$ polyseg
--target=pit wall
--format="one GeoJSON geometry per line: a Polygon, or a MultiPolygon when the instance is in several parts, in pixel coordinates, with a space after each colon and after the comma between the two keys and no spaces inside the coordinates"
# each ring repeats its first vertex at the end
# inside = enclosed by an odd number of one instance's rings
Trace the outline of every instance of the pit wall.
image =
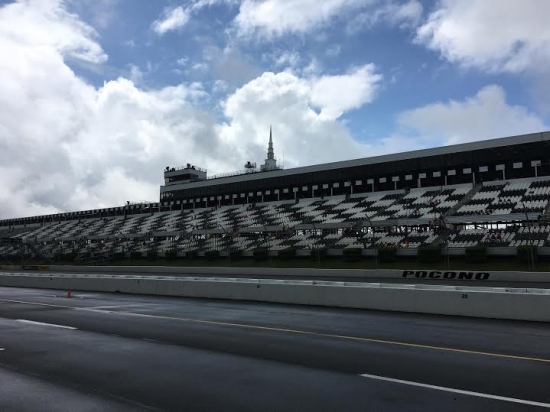
{"type": "Polygon", "coordinates": [[[160,276],[120,276],[101,274],[74,275],[69,274],[22,273],[0,275],[0,286],[40,288],[81,291],[110,292],[200,298],[221,299],[350,308],[445,315],[550,322],[550,291],[538,289],[521,289],[420,285],[392,285],[345,282],[211,278],[213,279],[160,276]]]}
{"type": "Polygon", "coordinates": [[[550,283],[550,272],[487,271],[433,270],[405,270],[383,269],[376,270],[368,269],[326,269],[304,268],[264,268],[192,267],[138,266],[81,266],[59,265],[42,265],[16,266],[0,266],[0,270],[9,271],[48,271],[54,273],[98,273],[121,274],[174,275],[198,275],[228,277],[236,275],[249,276],[264,276],[316,278],[320,279],[329,277],[334,278],[339,277],[369,279],[408,279],[412,281],[425,280],[439,280],[443,283],[448,280],[465,280],[479,282],[482,287],[484,281],[529,282],[550,283]]]}

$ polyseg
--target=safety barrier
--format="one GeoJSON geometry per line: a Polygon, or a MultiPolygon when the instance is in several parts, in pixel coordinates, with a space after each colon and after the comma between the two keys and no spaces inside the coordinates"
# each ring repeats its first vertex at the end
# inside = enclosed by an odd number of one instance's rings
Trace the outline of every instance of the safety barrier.
{"type": "Polygon", "coordinates": [[[0,270],[23,270],[42,271],[46,271],[50,270],[50,266],[48,265],[0,265],[0,270]]]}
{"type": "Polygon", "coordinates": [[[550,322],[550,290],[541,289],[419,285],[298,280],[181,277],[173,276],[152,276],[92,274],[54,274],[22,273],[22,274],[0,274],[0,286],[43,288],[54,289],[141,294],[254,301],[367,309],[462,316],[550,322]]]}
{"type": "Polygon", "coordinates": [[[481,284],[485,281],[508,282],[527,282],[550,283],[550,273],[544,272],[494,271],[433,270],[359,269],[327,269],[305,268],[277,268],[261,267],[251,268],[205,267],[176,267],[154,266],[82,266],[60,265],[0,265],[0,271],[14,272],[21,271],[47,271],[55,273],[123,273],[156,275],[157,274],[221,276],[231,277],[237,274],[247,276],[299,277],[320,279],[337,277],[367,279],[406,279],[417,282],[424,280],[438,280],[444,282],[450,280],[456,280],[475,281],[481,284]]]}
{"type": "Polygon", "coordinates": [[[244,276],[256,276],[297,277],[321,279],[338,277],[342,278],[375,279],[406,279],[417,282],[424,280],[439,280],[443,282],[453,280],[464,280],[482,283],[486,281],[519,282],[537,282],[541,283],[550,282],[550,273],[546,272],[491,271],[436,270],[408,270],[386,269],[371,270],[363,269],[327,269],[305,268],[276,268],[262,267],[250,268],[206,267],[176,267],[154,266],[83,266],[49,265],[49,272],[78,273],[118,273],[171,275],[199,275],[232,277],[238,274],[244,276]]]}

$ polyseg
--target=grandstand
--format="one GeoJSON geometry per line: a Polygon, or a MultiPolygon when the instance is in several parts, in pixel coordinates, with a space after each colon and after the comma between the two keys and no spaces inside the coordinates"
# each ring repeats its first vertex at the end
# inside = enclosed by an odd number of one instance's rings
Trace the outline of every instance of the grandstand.
{"type": "Polygon", "coordinates": [[[79,262],[127,256],[184,256],[191,253],[201,255],[215,250],[225,256],[236,250],[250,256],[256,249],[267,249],[272,256],[289,247],[305,255],[324,248],[329,254],[341,254],[343,249],[360,248],[368,255],[383,247],[395,248],[399,254],[415,254],[418,248],[427,245],[441,245],[454,254],[463,254],[466,247],[485,245],[492,254],[514,254],[517,246],[530,245],[539,247],[539,254],[550,254],[550,222],[547,218],[550,195],[550,132],[538,133],[416,151],[289,169],[285,170],[277,165],[270,131],[267,159],[259,169],[254,162],[246,162],[244,171],[208,177],[208,170],[189,164],[183,167],[166,167],[159,202],[128,202],[124,206],[43,216],[15,218],[0,221],[0,260],[67,258],[79,262]]]}

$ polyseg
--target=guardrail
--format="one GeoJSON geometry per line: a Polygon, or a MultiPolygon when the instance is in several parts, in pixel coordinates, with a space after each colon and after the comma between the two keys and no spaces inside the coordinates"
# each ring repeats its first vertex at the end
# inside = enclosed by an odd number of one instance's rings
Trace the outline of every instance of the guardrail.
{"type": "Polygon", "coordinates": [[[503,288],[421,285],[398,285],[394,284],[326,281],[189,277],[124,275],[20,273],[0,275],[0,286],[23,287],[104,292],[120,292],[124,293],[239,300],[380,310],[489,318],[550,322],[550,290],[525,288],[503,288]]]}

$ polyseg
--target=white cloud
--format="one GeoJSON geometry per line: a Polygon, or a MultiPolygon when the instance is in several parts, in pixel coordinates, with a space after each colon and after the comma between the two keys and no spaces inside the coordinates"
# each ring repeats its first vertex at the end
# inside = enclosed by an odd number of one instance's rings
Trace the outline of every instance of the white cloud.
{"type": "Polygon", "coordinates": [[[335,57],[339,55],[341,51],[341,46],[338,44],[333,44],[328,47],[327,48],[325,54],[330,57],[335,57]]]}
{"type": "Polygon", "coordinates": [[[83,22],[75,15],[68,12],[65,8],[61,0],[21,0],[0,8],[0,39],[10,39],[9,44],[4,42],[2,51],[5,56],[9,56],[7,47],[13,48],[16,55],[19,48],[25,48],[32,47],[39,53],[47,49],[53,49],[65,57],[70,57],[83,60],[92,63],[101,63],[107,60],[107,56],[96,41],[97,33],[92,27],[83,22]],[[29,44],[28,39],[33,39],[33,45],[29,44]]]}
{"type": "Polygon", "coordinates": [[[189,57],[185,56],[183,56],[176,61],[177,65],[184,67],[189,63],[189,57]]]}
{"type": "Polygon", "coordinates": [[[422,16],[422,5],[416,0],[294,0],[290,1],[268,0],[242,0],[239,12],[234,21],[240,35],[248,36],[255,34],[267,39],[289,34],[299,34],[308,33],[328,26],[338,19],[346,22],[346,31],[354,33],[365,28],[369,28],[378,23],[386,23],[393,26],[408,27],[416,25],[422,16]]]}
{"type": "Polygon", "coordinates": [[[281,73],[265,73],[242,87],[229,97],[224,105],[224,113],[230,121],[220,127],[219,132],[223,141],[233,146],[240,160],[253,160],[264,159],[267,146],[269,125],[273,124],[274,144],[277,158],[281,161],[284,153],[286,166],[313,164],[356,157],[367,154],[365,146],[355,141],[343,124],[318,113],[312,104],[312,82],[287,72],[281,73]]]}
{"type": "Polygon", "coordinates": [[[206,72],[209,68],[208,64],[204,63],[194,63],[191,67],[191,69],[197,71],[202,72],[206,72]]]}
{"type": "Polygon", "coordinates": [[[417,31],[416,41],[434,50],[439,51],[445,59],[469,67],[475,67],[489,71],[520,72],[527,69],[538,70],[537,66],[546,67],[550,62],[550,26],[547,19],[550,14],[550,2],[546,0],[499,0],[498,2],[470,0],[441,0],[437,8],[417,31]]]}
{"type": "Polygon", "coordinates": [[[142,83],[144,75],[143,71],[137,66],[130,63],[129,68],[130,72],[129,73],[129,78],[133,83],[138,84],[142,83]]]}
{"type": "MultiPolygon", "coordinates": [[[[364,144],[355,140],[340,119],[342,115],[372,101],[381,78],[372,64],[353,68],[342,74],[322,75],[303,70],[299,72],[264,73],[245,83],[222,101],[221,109],[226,121],[221,123],[209,112],[197,109],[210,97],[199,83],[144,90],[128,79],[119,78],[96,88],[78,77],[64,61],[69,57],[82,56],[95,64],[107,58],[97,41],[95,32],[63,9],[62,2],[21,2],[0,7],[0,159],[0,217],[27,215],[121,205],[127,200],[157,200],[164,167],[191,162],[208,168],[211,173],[239,169],[247,160],[260,161],[265,157],[269,125],[273,123],[276,155],[282,161],[283,151],[287,166],[312,164],[470,140],[545,129],[543,122],[525,108],[507,104],[503,90],[497,86],[490,86],[468,99],[430,105],[403,113],[399,118],[399,130],[385,138],[364,144]]],[[[209,66],[235,52],[211,49],[209,66]]],[[[234,87],[226,78],[215,76],[218,80],[211,87],[219,91],[234,87]]],[[[147,65],[147,74],[155,65],[147,65]]]]}
{"type": "Polygon", "coordinates": [[[168,32],[180,29],[188,23],[189,19],[189,13],[181,6],[169,9],[165,9],[161,17],[153,22],[152,28],[157,34],[162,35],[168,32]]]}
{"type": "MultiPolygon", "coordinates": [[[[185,152],[195,151],[196,162],[203,162],[209,156],[222,158],[223,145],[217,143],[210,115],[194,108],[196,101],[202,99],[205,93],[198,84],[184,85],[146,92],[139,89],[129,80],[117,79],[97,89],[76,76],[64,61],[64,57],[81,57],[93,62],[103,61],[107,58],[95,39],[95,32],[64,9],[61,2],[24,1],[0,7],[0,175],[0,213],[2,217],[47,213],[57,210],[72,210],[121,204],[127,199],[158,199],[159,175],[167,162],[174,164],[184,161],[185,152]],[[194,150],[204,144],[209,150],[194,150]],[[128,192],[128,187],[135,191],[132,197],[128,192]]],[[[141,70],[130,67],[136,76],[140,76],[141,70]]]]}
{"type": "Polygon", "coordinates": [[[321,64],[319,62],[316,57],[312,57],[310,61],[307,66],[303,67],[301,70],[302,74],[306,76],[316,75],[320,73],[322,70],[321,64]]]}
{"type": "Polygon", "coordinates": [[[353,17],[346,27],[346,31],[350,34],[356,33],[364,29],[369,29],[378,24],[384,23],[393,26],[397,26],[401,28],[415,27],[420,22],[423,11],[422,5],[416,0],[409,0],[405,2],[392,0],[388,0],[379,4],[373,4],[373,6],[365,11],[360,13],[353,17]]]}
{"type": "Polygon", "coordinates": [[[452,100],[445,103],[430,104],[420,108],[404,112],[399,117],[398,121],[401,127],[401,131],[404,135],[417,136],[423,145],[436,146],[443,144],[453,144],[542,131],[548,128],[541,119],[524,107],[516,105],[509,105],[506,101],[505,91],[499,86],[491,85],[480,90],[475,96],[459,101],[452,100]]]}
{"type": "Polygon", "coordinates": [[[372,0],[295,0],[282,2],[278,0],[243,0],[240,7],[239,13],[235,19],[240,34],[245,35],[256,33],[266,37],[277,37],[289,33],[305,33],[325,25],[340,14],[360,8],[366,4],[372,3],[372,0]]]}
{"type": "Polygon", "coordinates": [[[215,81],[212,86],[212,92],[215,93],[219,93],[224,92],[227,90],[228,86],[227,82],[218,79],[218,80],[215,81]]]}
{"type": "Polygon", "coordinates": [[[377,83],[382,79],[382,75],[376,73],[374,65],[369,64],[362,67],[357,68],[347,74],[331,76],[323,76],[314,80],[312,85],[311,98],[313,105],[321,108],[320,116],[329,119],[337,119],[345,112],[352,109],[356,109],[373,100],[376,89],[377,83]]]}
{"type": "Polygon", "coordinates": [[[460,101],[454,100],[429,104],[415,109],[404,111],[397,116],[396,127],[394,131],[386,136],[370,140],[363,145],[369,156],[373,156],[442,146],[523,134],[540,132],[549,129],[547,125],[533,113],[522,106],[511,105],[506,102],[505,93],[501,87],[496,85],[490,85],[483,88],[473,96],[460,101]]]}
{"type": "MultiPolygon", "coordinates": [[[[284,147],[288,165],[316,163],[366,154],[364,146],[354,141],[345,126],[336,120],[340,112],[352,109],[372,98],[360,81],[373,76],[367,65],[340,76],[302,77],[288,73],[266,73],[240,87],[224,101],[223,111],[228,123],[219,124],[212,113],[197,109],[210,97],[199,83],[144,90],[128,79],[119,78],[96,88],[74,74],[63,58],[78,54],[96,62],[106,59],[93,31],[62,8],[62,3],[50,2],[48,9],[43,3],[21,2],[0,7],[0,158],[0,217],[8,217],[121,205],[127,200],[157,200],[164,167],[191,162],[219,172],[237,169],[248,159],[259,161],[265,157],[268,125],[273,123],[279,151],[284,147]],[[355,89],[349,98],[333,103],[322,98],[322,89],[330,90],[334,84],[355,89]],[[62,22],[42,17],[61,16],[62,22]],[[61,40],[52,34],[57,31],[65,36],[61,40]],[[30,30],[14,31],[16,26],[30,30]]],[[[130,66],[136,81],[155,67],[149,64],[145,70],[130,66]]],[[[224,78],[214,84],[219,90],[230,86],[224,78]]]]}
{"type": "Polygon", "coordinates": [[[299,53],[296,51],[290,51],[286,50],[278,53],[273,56],[274,63],[276,67],[288,67],[293,68],[297,66],[301,59],[299,53]]]}

